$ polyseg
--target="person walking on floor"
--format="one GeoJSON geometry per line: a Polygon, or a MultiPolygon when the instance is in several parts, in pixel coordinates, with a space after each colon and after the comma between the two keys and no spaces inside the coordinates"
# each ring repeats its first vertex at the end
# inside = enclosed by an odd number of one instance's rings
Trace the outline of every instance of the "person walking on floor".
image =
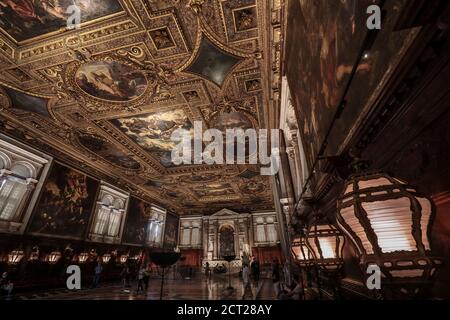
{"type": "Polygon", "coordinates": [[[251,283],[250,270],[247,264],[243,267],[242,271],[243,285],[244,287],[243,300],[249,293],[252,298],[253,298],[253,296],[251,288],[251,283]]]}
{"type": "Polygon", "coordinates": [[[209,263],[210,262],[206,262],[205,267],[205,274],[208,280],[209,279],[211,278],[211,269],[209,263]]]}
{"type": "Polygon", "coordinates": [[[8,301],[11,297],[11,296],[14,285],[9,276],[7,272],[3,272],[2,276],[0,280],[0,290],[1,288],[0,299],[3,295],[8,301]]]}
{"type": "Polygon", "coordinates": [[[272,277],[273,285],[276,297],[278,299],[280,292],[280,268],[279,264],[277,260],[275,260],[273,261],[272,270],[272,277]]]}
{"type": "Polygon", "coordinates": [[[121,272],[122,286],[124,291],[126,291],[126,287],[127,289],[129,286],[129,281],[130,271],[129,266],[125,264],[121,272]]]}
{"type": "Polygon", "coordinates": [[[254,258],[251,264],[251,269],[253,280],[257,283],[259,282],[260,276],[260,268],[259,261],[256,259],[258,258],[254,258]]]}
{"type": "Polygon", "coordinates": [[[100,261],[99,261],[94,270],[94,275],[93,279],[92,288],[97,288],[99,284],[101,274],[103,270],[103,268],[100,261]]]}
{"type": "Polygon", "coordinates": [[[144,278],[144,280],[143,278],[145,288],[145,292],[148,292],[150,277],[152,270],[150,265],[147,265],[147,268],[145,269],[144,278]]]}
{"type": "Polygon", "coordinates": [[[138,295],[141,290],[145,292],[144,289],[144,279],[146,271],[146,268],[142,265],[138,272],[137,281],[138,279],[137,291],[137,293],[138,295]]]}

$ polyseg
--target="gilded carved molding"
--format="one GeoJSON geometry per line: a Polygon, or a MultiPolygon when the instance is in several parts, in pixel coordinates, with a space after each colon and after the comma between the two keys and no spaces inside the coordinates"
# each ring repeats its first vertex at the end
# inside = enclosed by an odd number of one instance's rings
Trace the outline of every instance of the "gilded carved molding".
{"type": "Polygon", "coordinates": [[[254,128],[263,128],[267,125],[261,116],[266,100],[266,84],[270,83],[274,73],[267,66],[272,47],[265,44],[273,37],[273,22],[266,18],[266,13],[274,4],[259,0],[198,1],[180,0],[163,1],[155,0],[117,0],[123,10],[85,22],[79,30],[60,30],[22,41],[16,41],[6,32],[0,32],[0,86],[10,91],[0,90],[0,106],[3,120],[10,129],[0,129],[25,140],[34,141],[58,157],[104,178],[110,175],[125,189],[142,198],[160,200],[170,207],[188,214],[214,210],[225,206],[255,209],[271,209],[273,202],[269,182],[259,176],[239,177],[244,171],[259,171],[251,166],[198,165],[177,167],[164,167],[156,154],[145,149],[128,136],[124,130],[113,125],[113,121],[155,115],[157,121],[164,121],[156,115],[175,113],[182,109],[188,122],[202,121],[206,128],[219,115],[230,111],[239,113],[246,117],[254,128]],[[237,59],[236,63],[225,76],[221,86],[188,70],[199,56],[203,39],[208,40],[217,50],[237,59]],[[39,99],[43,110],[31,110],[17,104],[20,93],[39,99]],[[89,150],[85,146],[109,149],[111,154],[89,150]],[[217,194],[202,194],[201,187],[212,190],[217,194]],[[219,181],[225,184],[214,187],[219,181]]]}

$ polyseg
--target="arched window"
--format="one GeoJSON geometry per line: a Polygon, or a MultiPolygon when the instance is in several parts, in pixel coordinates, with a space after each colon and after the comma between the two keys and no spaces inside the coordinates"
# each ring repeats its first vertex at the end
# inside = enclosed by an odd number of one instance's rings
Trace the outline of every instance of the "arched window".
{"type": "Polygon", "coordinates": [[[113,201],[113,197],[109,195],[108,195],[103,198],[99,204],[98,209],[96,216],[96,220],[94,229],[94,233],[100,235],[104,235],[106,232],[109,223],[111,211],[111,206],[113,201]]]}
{"type": "Polygon", "coordinates": [[[186,247],[196,247],[201,246],[201,223],[197,221],[189,220],[191,221],[185,221],[181,223],[180,230],[180,245],[186,247]]]}
{"type": "Polygon", "coordinates": [[[112,237],[116,237],[119,236],[120,229],[124,205],[125,207],[124,203],[125,202],[120,199],[116,199],[110,213],[110,218],[108,226],[107,235],[112,237]]]}
{"type": "Polygon", "coordinates": [[[162,242],[163,228],[165,220],[165,210],[162,209],[153,205],[152,204],[150,219],[148,220],[147,231],[147,244],[151,246],[161,246],[162,242]]]}
{"type": "Polygon", "coordinates": [[[149,221],[148,232],[148,243],[151,244],[155,245],[160,243],[161,242],[162,228],[162,223],[163,222],[158,219],[153,219],[149,221]]]}
{"type": "Polygon", "coordinates": [[[10,170],[5,169],[7,163],[5,154],[0,158],[1,160],[0,165],[2,166],[0,172],[0,220],[11,221],[19,221],[21,209],[28,197],[29,191],[33,189],[36,182],[37,182],[34,178],[35,173],[32,165],[22,161],[20,161],[13,163],[10,170]]]}
{"type": "Polygon", "coordinates": [[[254,221],[255,238],[254,239],[257,244],[269,244],[267,243],[274,244],[279,241],[278,230],[277,232],[278,225],[275,216],[271,216],[265,217],[260,216],[255,218],[254,221]]]}
{"type": "Polygon", "coordinates": [[[47,175],[52,162],[52,158],[0,133],[0,232],[18,234],[22,234],[25,230],[28,221],[32,213],[33,208],[37,201],[44,180],[47,175]]]}
{"type": "Polygon", "coordinates": [[[122,225],[124,221],[125,206],[128,198],[127,194],[118,191],[105,185],[102,184],[99,196],[94,217],[94,221],[91,230],[91,238],[94,240],[98,240],[104,242],[118,241],[120,238],[120,233],[122,225]]]}

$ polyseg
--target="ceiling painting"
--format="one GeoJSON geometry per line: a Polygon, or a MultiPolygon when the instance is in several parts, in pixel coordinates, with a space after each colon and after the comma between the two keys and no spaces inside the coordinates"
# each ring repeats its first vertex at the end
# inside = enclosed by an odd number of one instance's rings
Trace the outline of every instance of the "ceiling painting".
{"type": "Polygon", "coordinates": [[[107,161],[119,167],[131,170],[137,170],[141,167],[139,163],[133,157],[128,155],[122,151],[116,146],[111,143],[105,138],[94,134],[84,133],[80,133],[77,138],[80,144],[91,152],[103,158],[107,161]]]}
{"type": "Polygon", "coordinates": [[[188,131],[193,132],[193,126],[182,109],[171,111],[145,115],[134,117],[112,120],[113,124],[140,146],[159,160],[164,167],[172,167],[171,152],[176,146],[176,142],[172,141],[171,137],[174,132],[179,129],[183,129],[188,131]]]}
{"type": "Polygon", "coordinates": [[[76,82],[79,87],[88,94],[100,99],[116,101],[128,101],[139,97],[145,92],[147,85],[147,81],[145,76],[141,71],[137,71],[128,66],[115,61],[102,61],[89,63],[82,65],[76,73],[76,82]]]}
{"type": "Polygon", "coordinates": [[[98,0],[48,0],[44,1],[22,0],[0,0],[0,28],[17,41],[22,41],[58,31],[63,30],[67,27],[67,20],[71,14],[66,13],[69,6],[75,4],[82,10],[81,23],[89,22],[102,17],[117,13],[123,10],[118,0],[110,0],[106,1],[98,0]]]}
{"type": "Polygon", "coordinates": [[[192,133],[194,121],[202,121],[203,128],[230,129],[266,128],[262,112],[270,92],[276,88],[269,59],[273,47],[265,44],[274,27],[273,20],[263,13],[278,10],[270,2],[258,0],[150,0],[117,0],[111,1],[85,0],[16,1],[0,0],[0,131],[14,127],[8,133],[22,139],[31,139],[36,146],[67,163],[72,163],[87,173],[114,183],[138,198],[161,205],[182,215],[213,213],[225,207],[238,212],[274,209],[270,178],[259,175],[259,167],[252,165],[174,165],[170,159],[174,143],[170,138],[175,129],[185,129],[192,133]],[[67,30],[65,9],[74,2],[82,11],[81,29],[67,30]]]}

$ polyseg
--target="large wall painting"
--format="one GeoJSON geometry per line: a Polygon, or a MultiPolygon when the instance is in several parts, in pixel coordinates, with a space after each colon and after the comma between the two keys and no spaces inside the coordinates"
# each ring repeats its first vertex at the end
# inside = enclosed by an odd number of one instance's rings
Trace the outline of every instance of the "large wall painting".
{"type": "MultiPolygon", "coordinates": [[[[312,148],[311,153],[317,154],[331,120],[336,110],[340,97],[356,59],[357,55],[367,31],[366,21],[367,17],[366,10],[372,0],[322,1],[305,0],[305,1],[290,1],[289,16],[289,27],[292,31],[288,37],[286,54],[288,61],[295,61],[295,67],[287,69],[287,76],[295,105],[304,112],[299,116],[300,128],[305,136],[304,141],[312,148]]],[[[370,68],[369,64],[360,65],[359,73],[369,72],[370,68]]]]}
{"type": "Polygon", "coordinates": [[[38,203],[34,211],[34,214],[29,229],[30,233],[42,234],[46,235],[79,239],[84,238],[93,208],[95,204],[97,193],[99,186],[99,182],[89,177],[84,174],[55,162],[45,183],[38,203]]]}
{"type": "Polygon", "coordinates": [[[164,238],[164,247],[167,248],[175,248],[177,245],[178,236],[179,222],[179,217],[176,215],[167,212],[166,217],[165,225],[164,238]]]}
{"type": "MultiPolygon", "coordinates": [[[[372,4],[379,4],[379,0],[361,0],[327,1],[304,0],[290,2],[288,27],[292,30],[287,40],[286,60],[296,67],[287,69],[287,75],[294,103],[299,111],[299,127],[303,135],[303,140],[311,157],[311,161],[318,152],[337,108],[367,34],[367,7],[372,4]]],[[[387,1],[383,8],[386,13],[382,29],[377,36],[375,43],[364,56],[356,71],[356,76],[352,83],[343,115],[338,124],[339,128],[334,131],[329,142],[329,151],[332,156],[342,143],[357,118],[371,97],[370,93],[374,91],[387,71],[391,70],[403,51],[403,46],[411,30],[396,32],[392,32],[400,12],[406,1],[402,0],[387,1]]]]}
{"type": "Polygon", "coordinates": [[[66,13],[68,6],[75,4],[81,9],[81,23],[92,21],[99,18],[119,12],[123,10],[118,0],[43,0],[39,1],[31,0],[0,0],[0,28],[17,41],[22,41],[57,31],[67,29],[67,20],[71,14],[66,13]]]}
{"type": "Polygon", "coordinates": [[[124,230],[122,242],[127,244],[136,245],[144,245],[146,239],[146,235],[148,224],[149,219],[151,215],[151,204],[131,196],[124,230]]]}
{"type": "Polygon", "coordinates": [[[171,140],[171,136],[174,131],[178,129],[184,129],[191,132],[193,137],[193,128],[192,124],[182,109],[178,109],[169,111],[125,118],[117,119],[112,120],[112,123],[140,146],[147,151],[165,167],[174,167],[171,157],[171,153],[178,143],[171,140]]]}
{"type": "Polygon", "coordinates": [[[401,11],[407,0],[387,1],[384,8],[388,14],[386,18],[383,22],[382,28],[370,50],[365,56],[363,60],[370,68],[370,72],[361,72],[357,73],[353,83],[347,95],[347,103],[340,119],[334,127],[329,139],[330,145],[328,152],[329,155],[335,155],[341,152],[338,147],[345,146],[344,142],[350,132],[351,128],[358,124],[358,117],[363,114],[368,107],[373,105],[374,101],[386,85],[386,83],[393,73],[418,33],[418,29],[408,29],[400,31],[394,31],[397,22],[401,11]]]}
{"type": "Polygon", "coordinates": [[[219,249],[220,247],[219,252],[220,257],[232,256],[236,255],[234,243],[234,235],[235,231],[234,231],[233,227],[232,227],[228,225],[225,225],[220,228],[219,233],[219,242],[220,240],[219,249]]]}

